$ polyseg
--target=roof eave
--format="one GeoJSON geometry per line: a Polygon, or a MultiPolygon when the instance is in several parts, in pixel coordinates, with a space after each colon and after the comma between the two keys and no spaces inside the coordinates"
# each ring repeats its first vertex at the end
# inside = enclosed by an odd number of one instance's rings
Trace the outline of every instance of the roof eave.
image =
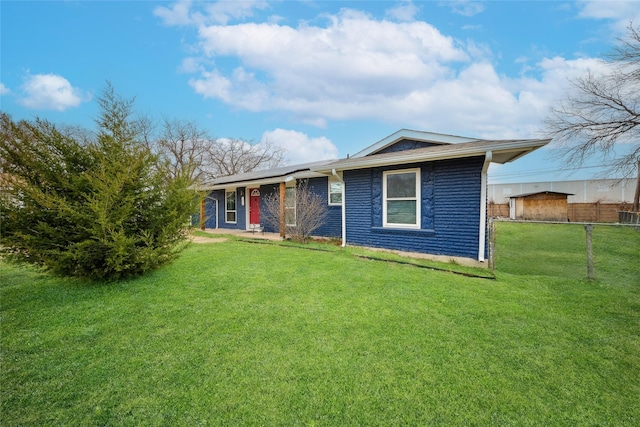
{"type": "Polygon", "coordinates": [[[236,181],[232,181],[216,184],[206,184],[199,187],[200,191],[210,191],[219,190],[242,187],[258,187],[262,185],[277,184],[288,181],[292,178],[295,179],[305,179],[325,176],[324,174],[313,171],[300,171],[275,177],[270,177],[256,180],[236,181]]]}
{"type": "Polygon", "coordinates": [[[493,162],[502,164],[510,162],[546,145],[551,140],[522,140],[509,143],[492,144],[489,142],[481,147],[461,148],[460,145],[451,145],[451,150],[433,153],[428,152],[417,156],[413,149],[405,153],[402,152],[397,155],[391,156],[382,155],[359,158],[353,158],[321,166],[313,169],[316,172],[327,174],[334,170],[338,171],[360,169],[385,166],[392,166],[404,164],[426,162],[459,158],[465,158],[477,156],[483,156],[490,150],[493,155],[493,162]]]}

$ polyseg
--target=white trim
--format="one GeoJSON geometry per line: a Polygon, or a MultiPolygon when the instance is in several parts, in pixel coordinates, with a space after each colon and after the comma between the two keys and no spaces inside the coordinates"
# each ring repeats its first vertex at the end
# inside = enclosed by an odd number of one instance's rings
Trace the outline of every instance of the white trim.
{"type": "Polygon", "coordinates": [[[384,171],[382,178],[383,181],[382,186],[382,193],[383,227],[388,228],[421,229],[421,172],[420,168],[412,168],[410,169],[392,170],[384,171]],[[416,182],[415,183],[415,197],[407,198],[397,198],[391,200],[416,200],[416,224],[409,224],[387,223],[387,176],[398,174],[405,174],[407,173],[415,173],[416,182]]]}
{"type": "Polygon", "coordinates": [[[247,201],[245,211],[245,217],[246,217],[245,221],[246,227],[245,227],[247,231],[255,231],[255,225],[259,225],[262,223],[262,219],[259,224],[251,224],[251,218],[250,214],[251,204],[251,197],[261,197],[260,187],[245,187],[245,196],[247,201]],[[258,190],[258,196],[252,196],[250,190],[258,190]]]}
{"type": "Polygon", "coordinates": [[[225,189],[225,199],[224,207],[225,205],[224,216],[224,222],[228,224],[237,224],[238,206],[238,195],[237,188],[232,188],[234,189],[225,189]],[[227,194],[233,192],[234,194],[235,210],[228,210],[227,205],[227,194]],[[228,221],[227,213],[229,212],[235,212],[235,221],[228,221]]]}
{"type": "Polygon", "coordinates": [[[342,171],[339,175],[334,168],[332,171],[332,175],[336,177],[342,184],[342,210],[341,208],[342,219],[341,217],[342,223],[341,225],[342,229],[342,247],[346,247],[347,240],[346,239],[346,205],[345,194],[346,196],[345,187],[345,183],[343,179],[342,171]]]}
{"type": "Polygon", "coordinates": [[[486,231],[487,207],[487,172],[492,159],[492,151],[486,151],[485,158],[481,174],[481,183],[480,206],[479,242],[478,255],[478,261],[482,262],[485,261],[486,231]]]}
{"type": "Polygon", "coordinates": [[[338,194],[335,192],[332,193],[331,188],[331,184],[340,183],[341,185],[341,191],[340,189],[341,198],[343,201],[343,194],[342,187],[344,186],[344,182],[342,180],[338,179],[333,176],[329,176],[328,179],[328,196],[327,201],[329,206],[340,206],[343,204],[342,201],[339,203],[332,202],[331,199],[331,195],[334,194],[338,194]]]}
{"type": "Polygon", "coordinates": [[[285,226],[295,227],[297,222],[297,205],[296,201],[297,197],[297,182],[294,178],[294,180],[290,180],[286,182],[285,191],[285,226]],[[287,206],[289,199],[287,196],[286,190],[290,190],[288,189],[293,189],[294,194],[293,195],[293,215],[294,223],[287,223],[287,210],[292,208],[287,206]]]}

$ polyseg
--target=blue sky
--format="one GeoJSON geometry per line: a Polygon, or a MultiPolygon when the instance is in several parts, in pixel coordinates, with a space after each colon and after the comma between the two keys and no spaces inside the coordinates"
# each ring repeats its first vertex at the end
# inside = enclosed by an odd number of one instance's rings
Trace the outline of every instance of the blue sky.
{"type": "MultiPolygon", "coordinates": [[[[305,1],[152,2],[148,1],[0,1],[0,108],[16,119],[44,118],[56,123],[75,124],[91,128],[97,112],[96,98],[108,79],[124,97],[135,97],[137,110],[159,119],[164,117],[192,120],[218,138],[242,138],[257,143],[268,140],[285,148],[290,163],[346,157],[402,128],[483,138],[509,139],[542,137],[542,121],[552,104],[562,98],[568,79],[601,67],[598,61],[623,36],[630,21],[640,23],[640,1],[305,1]]],[[[554,144],[508,165],[490,168],[491,182],[510,182],[592,178],[600,170],[594,167],[570,171],[553,156],[554,144]]],[[[589,165],[599,165],[600,159],[593,159],[589,165]]]]}

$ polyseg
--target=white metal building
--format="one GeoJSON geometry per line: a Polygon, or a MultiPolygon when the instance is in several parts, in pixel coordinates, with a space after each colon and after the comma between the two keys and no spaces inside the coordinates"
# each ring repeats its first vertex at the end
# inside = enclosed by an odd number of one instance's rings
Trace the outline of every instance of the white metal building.
{"type": "Polygon", "coordinates": [[[554,181],[524,183],[488,184],[487,195],[489,201],[498,204],[508,204],[511,197],[518,194],[533,193],[548,191],[573,194],[568,197],[568,203],[619,203],[623,202],[632,203],[635,190],[636,179],[596,179],[592,180],[554,181]]]}

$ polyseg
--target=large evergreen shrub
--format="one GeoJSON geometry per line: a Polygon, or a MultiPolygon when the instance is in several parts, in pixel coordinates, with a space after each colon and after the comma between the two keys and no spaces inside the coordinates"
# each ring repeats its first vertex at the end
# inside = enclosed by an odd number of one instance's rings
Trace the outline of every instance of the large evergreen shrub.
{"type": "Polygon", "coordinates": [[[173,176],[144,143],[138,140],[136,123],[131,120],[132,102],[116,96],[111,86],[107,86],[99,100],[101,112],[97,120],[97,133],[63,130],[43,120],[14,122],[7,114],[1,114],[0,157],[0,249],[10,258],[44,266],[56,274],[97,279],[114,279],[141,274],[169,262],[177,256],[187,236],[186,226],[195,208],[193,192],[189,190],[190,182],[185,177],[173,176]]]}

